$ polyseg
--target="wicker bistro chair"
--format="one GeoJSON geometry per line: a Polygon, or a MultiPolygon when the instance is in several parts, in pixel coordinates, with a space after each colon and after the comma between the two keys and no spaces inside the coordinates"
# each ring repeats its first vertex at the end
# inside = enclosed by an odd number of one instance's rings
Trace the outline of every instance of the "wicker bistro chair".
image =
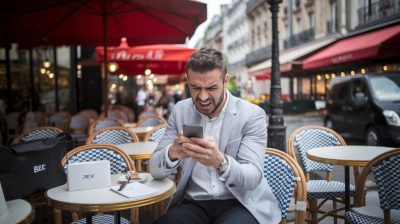
{"type": "Polygon", "coordinates": [[[84,116],[90,121],[92,119],[97,119],[98,115],[97,111],[96,111],[92,109],[86,109],[79,111],[79,115],[80,114],[84,116]]]}
{"type": "MultiPolygon", "coordinates": [[[[96,145],[87,145],[78,147],[72,150],[63,158],[61,162],[67,173],[67,165],[68,163],[93,161],[106,160],[110,161],[110,174],[119,174],[128,171],[135,171],[134,165],[132,161],[128,155],[123,151],[116,147],[109,145],[96,145]]],[[[97,223],[101,224],[106,223],[114,223],[114,218],[112,215],[104,214],[96,215],[92,218],[93,223],[97,223]]],[[[131,219],[132,223],[138,223],[138,208],[131,209],[131,219]]],[[[73,224],[81,224],[86,223],[86,218],[78,220],[78,216],[73,214],[73,224]]],[[[121,223],[131,223],[127,220],[125,218],[121,217],[121,223]]]]}
{"type": "Polygon", "coordinates": [[[127,128],[123,127],[106,127],[108,128],[103,128],[91,134],[86,142],[86,144],[106,144],[115,145],[129,143],[135,142],[139,142],[139,139],[136,134],[131,131],[127,128]]]}
{"type": "Polygon", "coordinates": [[[52,126],[59,128],[65,131],[68,131],[69,129],[71,118],[71,116],[69,112],[65,111],[61,111],[52,115],[49,120],[49,125],[52,126]]]}
{"type": "MultiPolygon", "coordinates": [[[[337,222],[337,218],[345,218],[337,214],[337,212],[345,208],[336,209],[336,202],[344,203],[345,191],[345,185],[343,182],[333,181],[331,172],[333,168],[333,164],[328,164],[315,162],[307,158],[306,155],[307,150],[318,147],[329,146],[337,146],[346,144],[342,137],[339,134],[328,128],[317,126],[305,126],[295,130],[289,137],[288,150],[289,155],[295,159],[296,159],[296,150],[300,156],[299,160],[303,167],[307,183],[307,194],[311,216],[311,223],[317,223],[328,216],[333,216],[335,224],[337,222]],[[322,171],[326,172],[326,180],[310,180],[310,172],[314,171],[322,171]],[[333,210],[327,212],[327,211],[320,210],[321,206],[328,200],[333,200],[333,210]],[[318,204],[318,199],[322,199],[322,203],[318,204]],[[318,213],[324,214],[318,218],[318,213]]],[[[354,197],[355,191],[355,185],[350,185],[350,195],[354,197]]]]}
{"type": "Polygon", "coordinates": [[[281,210],[282,219],[281,223],[286,223],[286,219],[288,214],[288,210],[292,196],[294,197],[295,205],[295,223],[300,224],[304,223],[307,203],[306,181],[303,172],[297,162],[287,154],[277,149],[267,148],[264,163],[264,176],[268,181],[273,193],[277,199],[281,210]]]}
{"type": "Polygon", "coordinates": [[[163,117],[159,116],[149,116],[141,118],[138,122],[138,127],[145,127],[156,126],[164,124],[167,124],[167,122],[163,117]]]}
{"type": "Polygon", "coordinates": [[[83,115],[78,113],[78,114],[75,115],[71,117],[69,128],[70,133],[74,140],[77,146],[84,145],[87,140],[88,136],[87,134],[88,132],[89,122],[88,118],[83,115]]]}
{"type": "Polygon", "coordinates": [[[147,133],[144,139],[144,141],[152,141],[157,142],[161,141],[162,137],[163,137],[166,130],[167,126],[166,124],[162,124],[154,128],[151,132],[147,133]]]}
{"type": "Polygon", "coordinates": [[[128,118],[128,122],[135,122],[135,114],[133,110],[127,106],[119,104],[114,104],[116,105],[112,105],[111,109],[114,110],[114,109],[121,110],[128,118]]]}
{"type": "Polygon", "coordinates": [[[60,129],[55,127],[49,127],[45,126],[47,127],[40,127],[31,129],[23,133],[13,140],[11,144],[17,144],[23,142],[32,141],[41,139],[52,138],[57,136],[58,134],[63,132],[64,131],[60,129]]]}
{"type": "Polygon", "coordinates": [[[384,153],[370,161],[361,174],[358,180],[356,196],[355,197],[354,206],[351,211],[346,212],[346,217],[351,223],[358,224],[400,224],[400,168],[400,148],[398,148],[385,153],[384,153]],[[378,192],[380,203],[380,207],[374,206],[363,206],[364,202],[364,188],[366,180],[371,171],[374,174],[378,192]]]}
{"type": "Polygon", "coordinates": [[[123,123],[120,121],[116,119],[112,118],[98,118],[91,123],[89,128],[88,133],[90,135],[96,131],[102,129],[102,128],[119,126],[123,127],[123,123]]]}

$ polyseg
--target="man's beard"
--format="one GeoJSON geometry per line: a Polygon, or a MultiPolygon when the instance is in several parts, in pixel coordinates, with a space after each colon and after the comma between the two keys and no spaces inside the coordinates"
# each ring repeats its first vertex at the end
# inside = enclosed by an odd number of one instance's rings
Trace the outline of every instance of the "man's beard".
{"type": "MultiPolygon", "coordinates": [[[[214,106],[210,112],[206,112],[197,106],[196,102],[193,102],[195,105],[198,111],[199,111],[203,114],[207,116],[208,116],[214,113],[219,107],[222,103],[224,99],[225,90],[223,90],[220,96],[217,101],[216,103],[213,99],[212,101],[212,105],[214,106]]],[[[197,102],[201,101],[197,99],[196,100],[197,102]]],[[[194,101],[193,97],[192,100],[194,101]]]]}

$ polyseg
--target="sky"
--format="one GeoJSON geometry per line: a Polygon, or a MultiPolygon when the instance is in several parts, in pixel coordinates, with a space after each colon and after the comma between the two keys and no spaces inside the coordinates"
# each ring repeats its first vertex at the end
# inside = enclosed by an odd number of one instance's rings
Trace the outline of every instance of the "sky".
{"type": "Polygon", "coordinates": [[[198,27],[195,32],[191,39],[190,38],[189,43],[188,42],[189,47],[194,47],[198,40],[199,40],[203,37],[205,29],[206,29],[208,25],[211,21],[214,15],[220,14],[220,5],[223,4],[227,4],[231,2],[231,0],[201,0],[199,1],[203,2],[207,4],[207,20],[199,26],[198,27]]]}

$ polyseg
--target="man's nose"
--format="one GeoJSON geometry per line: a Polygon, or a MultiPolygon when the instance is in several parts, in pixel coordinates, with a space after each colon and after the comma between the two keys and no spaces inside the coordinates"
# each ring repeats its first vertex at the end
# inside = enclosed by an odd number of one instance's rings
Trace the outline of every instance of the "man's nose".
{"type": "Polygon", "coordinates": [[[207,100],[208,99],[208,95],[207,91],[203,90],[201,90],[201,92],[199,94],[199,99],[203,101],[207,100]]]}

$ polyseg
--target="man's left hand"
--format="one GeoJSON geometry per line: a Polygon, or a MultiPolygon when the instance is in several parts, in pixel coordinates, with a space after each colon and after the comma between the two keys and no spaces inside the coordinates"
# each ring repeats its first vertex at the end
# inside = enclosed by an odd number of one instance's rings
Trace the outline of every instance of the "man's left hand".
{"type": "Polygon", "coordinates": [[[183,143],[182,147],[186,148],[185,150],[187,155],[191,156],[193,158],[197,161],[203,164],[208,166],[212,166],[216,168],[218,168],[220,165],[224,160],[224,155],[219,151],[218,147],[213,138],[209,137],[204,137],[206,138],[190,138],[193,142],[195,144],[189,143],[183,143]]]}

